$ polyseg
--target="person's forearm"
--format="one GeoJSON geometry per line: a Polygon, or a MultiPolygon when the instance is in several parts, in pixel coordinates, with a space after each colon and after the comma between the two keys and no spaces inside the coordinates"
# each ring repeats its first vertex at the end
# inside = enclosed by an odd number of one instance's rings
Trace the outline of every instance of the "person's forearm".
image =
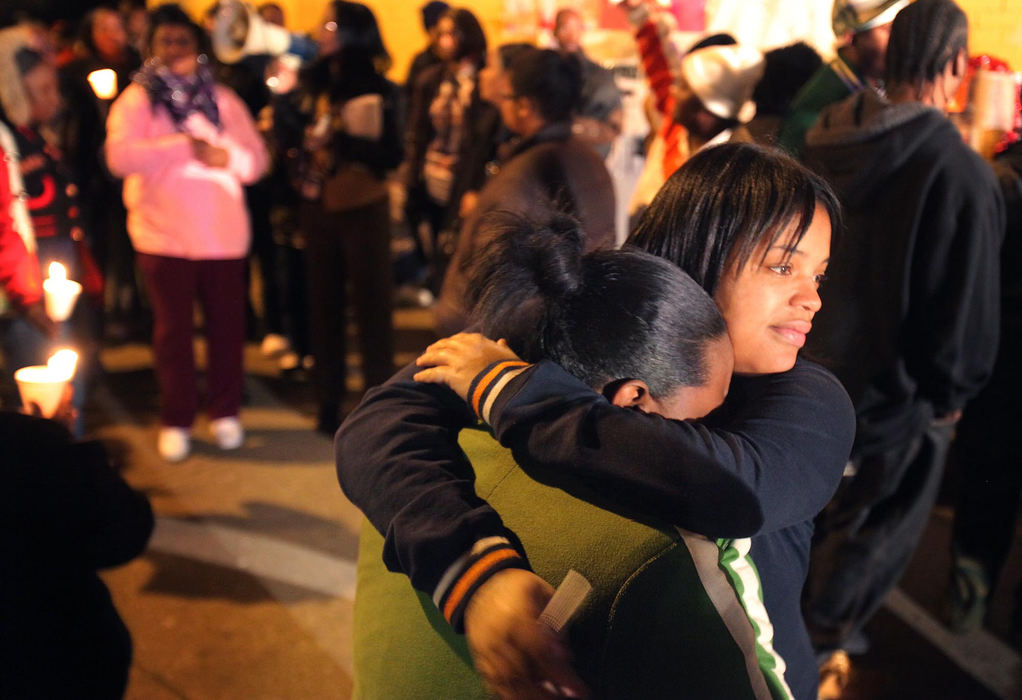
{"type": "Polygon", "coordinates": [[[460,398],[446,388],[414,382],[411,377],[416,368],[411,365],[384,384],[371,390],[340,428],[335,441],[338,477],[343,491],[385,538],[384,561],[389,569],[407,574],[413,586],[433,597],[445,573],[483,538],[508,535],[498,515],[475,493],[473,469],[458,444],[458,431],[475,420],[460,398]]]}

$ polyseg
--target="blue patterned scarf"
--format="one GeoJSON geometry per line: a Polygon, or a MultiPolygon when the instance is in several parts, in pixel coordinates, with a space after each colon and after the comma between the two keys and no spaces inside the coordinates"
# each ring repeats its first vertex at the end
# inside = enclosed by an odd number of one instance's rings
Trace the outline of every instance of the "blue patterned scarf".
{"type": "Polygon", "coordinates": [[[219,130],[221,126],[219,112],[215,99],[213,74],[201,55],[196,73],[185,76],[180,76],[173,73],[158,60],[149,59],[133,77],[133,81],[144,87],[154,108],[162,104],[167,110],[177,130],[181,131],[183,123],[193,112],[200,112],[219,130]]]}

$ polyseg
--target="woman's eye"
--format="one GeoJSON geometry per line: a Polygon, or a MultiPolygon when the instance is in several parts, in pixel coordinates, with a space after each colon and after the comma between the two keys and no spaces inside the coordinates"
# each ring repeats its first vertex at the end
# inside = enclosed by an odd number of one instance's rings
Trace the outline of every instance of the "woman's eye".
{"type": "Polygon", "coordinates": [[[826,273],[822,273],[814,276],[814,280],[817,286],[821,286],[828,278],[826,273]]]}
{"type": "Polygon", "coordinates": [[[781,275],[787,275],[791,274],[792,268],[790,264],[769,265],[769,269],[774,272],[781,275]]]}

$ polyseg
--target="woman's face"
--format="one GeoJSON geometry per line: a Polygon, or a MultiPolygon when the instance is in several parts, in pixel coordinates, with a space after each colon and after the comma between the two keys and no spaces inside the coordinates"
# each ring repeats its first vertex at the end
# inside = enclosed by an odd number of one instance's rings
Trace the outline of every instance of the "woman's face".
{"type": "Polygon", "coordinates": [[[49,122],[56,117],[61,105],[56,68],[50,62],[42,62],[26,73],[22,78],[25,91],[28,99],[31,121],[36,124],[49,122]]]}
{"type": "Polygon", "coordinates": [[[340,48],[340,43],[338,35],[338,27],[332,2],[327,7],[315,36],[319,51],[321,56],[327,56],[337,52],[340,48]]]}
{"type": "Polygon", "coordinates": [[[153,35],[151,49],[153,57],[158,59],[174,73],[178,75],[189,75],[195,72],[197,68],[198,46],[196,37],[192,29],[186,25],[172,24],[165,24],[157,27],[153,35]]]}
{"type": "Polygon", "coordinates": [[[741,374],[762,374],[783,372],[792,368],[811,328],[812,319],[822,305],[818,291],[829,262],[831,235],[830,221],[826,210],[818,205],[811,224],[805,235],[792,252],[785,245],[791,236],[782,234],[774,246],[765,251],[757,249],[742,270],[735,270],[733,265],[724,273],[714,296],[728,327],[735,354],[735,372],[741,374]]]}
{"type": "Polygon", "coordinates": [[[436,52],[439,58],[444,61],[452,61],[457,54],[459,48],[460,38],[460,33],[457,29],[453,19],[445,16],[439,20],[436,30],[437,35],[436,42],[436,52]]]}
{"type": "Polygon", "coordinates": [[[97,51],[102,57],[113,58],[119,57],[127,43],[127,35],[120,14],[112,10],[101,9],[96,11],[92,27],[92,39],[97,51]]]}

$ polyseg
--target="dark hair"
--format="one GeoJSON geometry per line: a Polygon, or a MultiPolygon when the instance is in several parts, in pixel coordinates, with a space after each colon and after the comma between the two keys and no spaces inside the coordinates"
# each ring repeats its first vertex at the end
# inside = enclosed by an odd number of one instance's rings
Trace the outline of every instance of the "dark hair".
{"type": "Polygon", "coordinates": [[[479,296],[473,314],[486,336],[505,339],[524,360],[550,359],[593,388],[600,389],[619,379],[641,379],[654,397],[665,397],[681,386],[701,386],[708,380],[706,345],[726,335],[726,326],[714,302],[693,280],[669,262],[637,250],[600,250],[583,255],[583,234],[575,221],[562,216],[540,226],[509,212],[493,212],[481,222],[493,236],[472,283],[479,296]]]}
{"type": "Polygon", "coordinates": [[[757,116],[776,115],[784,115],[792,100],[821,64],[822,60],[817,51],[803,41],[775,49],[764,53],[764,73],[753,92],[757,116]]]}
{"type": "Polygon", "coordinates": [[[524,50],[536,48],[532,44],[521,42],[510,42],[502,44],[497,47],[497,55],[500,62],[499,70],[507,70],[512,61],[524,50]]]}
{"type": "Polygon", "coordinates": [[[478,65],[482,66],[486,61],[487,43],[485,34],[476,16],[469,10],[465,8],[451,8],[442,16],[451,18],[458,33],[458,48],[454,58],[458,60],[466,58],[473,58],[478,65]]]}
{"type": "Polygon", "coordinates": [[[146,37],[146,45],[151,53],[153,40],[158,28],[162,26],[182,26],[190,30],[194,36],[198,51],[204,52],[207,41],[207,36],[203,29],[191,19],[189,15],[178,5],[174,3],[168,3],[158,6],[149,13],[149,20],[146,37]]]}
{"type": "Polygon", "coordinates": [[[93,32],[94,25],[98,16],[102,13],[111,13],[121,18],[123,28],[124,24],[123,17],[115,7],[108,5],[98,5],[87,12],[81,21],[79,28],[78,40],[91,56],[97,56],[97,48],[94,41],[93,32]]]}
{"type": "Polygon", "coordinates": [[[428,32],[436,25],[443,13],[449,9],[449,5],[441,0],[432,0],[421,6],[420,11],[423,28],[428,32]]]}
{"type": "Polygon", "coordinates": [[[339,47],[336,52],[321,57],[307,68],[304,74],[309,82],[317,89],[328,89],[332,98],[345,99],[379,89],[380,75],[389,66],[390,56],[386,49],[374,14],[365,4],[344,0],[333,0],[332,5],[339,47]]]}
{"type": "Polygon", "coordinates": [[[951,0],[917,0],[898,13],[892,24],[886,55],[886,81],[890,83],[919,84],[933,81],[959,54],[968,50],[968,21],[964,12],[951,0]]]}
{"type": "Polygon", "coordinates": [[[524,48],[515,54],[508,65],[509,81],[515,97],[527,97],[535,102],[537,111],[548,123],[569,120],[581,96],[581,66],[576,57],[563,55],[550,49],[524,48]]]}
{"type": "Polygon", "coordinates": [[[713,46],[718,46],[737,45],[738,41],[734,36],[728,33],[716,33],[702,38],[686,50],[686,55],[694,51],[713,46]]]}
{"type": "Polygon", "coordinates": [[[824,180],[782,152],[749,143],[728,143],[699,151],[670,177],[651,202],[628,241],[631,245],[675,263],[713,296],[726,267],[733,264],[736,271],[741,270],[761,244],[767,241],[769,249],[795,223],[795,228],[786,244],[793,251],[811,225],[817,205],[826,209],[835,235],[840,226],[840,209],[836,196],[824,180]]]}

